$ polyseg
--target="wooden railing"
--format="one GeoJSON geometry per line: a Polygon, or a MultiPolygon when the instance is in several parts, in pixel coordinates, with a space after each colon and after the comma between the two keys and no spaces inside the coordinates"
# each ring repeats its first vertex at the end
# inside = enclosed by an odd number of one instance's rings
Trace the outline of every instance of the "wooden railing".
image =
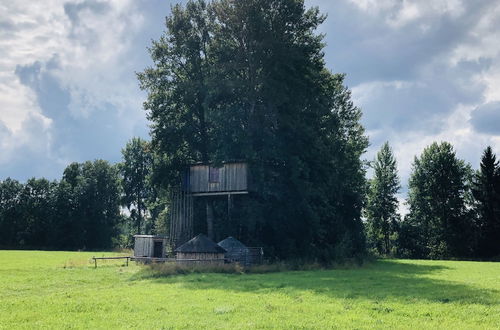
{"type": "Polygon", "coordinates": [[[127,267],[129,263],[129,259],[133,258],[129,256],[120,256],[118,257],[93,257],[92,259],[94,260],[95,268],[97,268],[97,260],[105,260],[122,259],[126,259],[126,265],[127,267]]]}

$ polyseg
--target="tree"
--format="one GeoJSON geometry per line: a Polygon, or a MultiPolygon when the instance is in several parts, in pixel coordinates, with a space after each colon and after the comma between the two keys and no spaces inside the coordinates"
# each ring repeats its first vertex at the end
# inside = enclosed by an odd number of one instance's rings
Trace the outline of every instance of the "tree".
{"type": "Polygon", "coordinates": [[[409,183],[409,195],[408,199],[409,213],[403,223],[403,235],[400,241],[401,248],[407,251],[406,254],[413,257],[435,258],[462,257],[470,255],[471,251],[471,240],[470,233],[473,228],[473,224],[468,215],[467,195],[470,189],[469,184],[472,174],[471,168],[462,160],[458,160],[451,144],[444,142],[439,144],[435,142],[425,149],[419,158],[415,157],[409,183]]]}
{"type": "Polygon", "coordinates": [[[72,163],[65,169],[62,181],[63,186],[59,193],[63,196],[67,194],[71,196],[66,209],[68,226],[66,226],[67,234],[75,239],[73,248],[84,248],[88,249],[109,248],[112,244],[112,238],[116,233],[116,227],[120,220],[120,183],[117,168],[102,160],[97,160],[93,162],[88,161],[84,163],[72,163]]]}
{"type": "MultiPolygon", "coordinates": [[[[364,245],[361,217],[364,188],[364,167],[360,157],[367,147],[367,139],[359,122],[361,111],[352,104],[349,90],[343,86],[344,75],[334,74],[327,70],[324,61],[322,36],[315,33],[324,18],[316,8],[306,10],[302,0],[216,0],[209,3],[201,1],[187,1],[186,7],[175,5],[166,22],[167,31],[150,49],[154,65],[138,75],[141,87],[149,93],[144,106],[152,123],[151,130],[153,148],[163,159],[162,173],[154,175],[164,187],[174,187],[180,183],[180,176],[186,165],[194,162],[219,163],[242,158],[249,163],[255,192],[240,204],[239,221],[244,241],[254,244],[263,244],[271,254],[282,257],[308,257],[328,261],[335,257],[348,257],[363,253],[364,245]]],[[[207,215],[219,209],[221,200],[207,200],[207,215]]],[[[218,228],[209,222],[206,227],[218,228]]]]}
{"type": "Polygon", "coordinates": [[[9,247],[16,247],[21,245],[21,238],[19,233],[25,226],[24,220],[22,216],[22,208],[20,204],[21,196],[23,185],[16,180],[8,178],[0,183],[0,246],[9,247]]]}
{"type": "Polygon", "coordinates": [[[20,202],[22,213],[23,227],[19,234],[22,238],[22,240],[26,246],[31,247],[45,248],[52,247],[54,243],[53,239],[58,239],[51,233],[56,229],[53,222],[55,209],[54,204],[54,199],[58,184],[57,182],[51,182],[43,178],[39,179],[31,178],[24,185],[20,197],[20,202]]]}
{"type": "Polygon", "coordinates": [[[138,234],[142,233],[144,219],[147,211],[147,201],[151,198],[153,193],[150,179],[153,161],[149,143],[139,138],[134,138],[127,143],[124,149],[122,149],[123,161],[120,165],[120,170],[122,178],[122,184],[124,195],[124,202],[131,214],[135,215],[134,224],[138,234]]]}
{"type": "Polygon", "coordinates": [[[396,161],[388,142],[386,142],[377,154],[373,167],[374,171],[374,177],[369,182],[369,186],[366,211],[368,234],[368,238],[375,247],[380,255],[389,255],[392,251],[391,238],[397,231],[399,215],[397,212],[398,208],[398,200],[396,196],[400,188],[400,182],[398,177],[396,161]]]}
{"type": "Polygon", "coordinates": [[[500,167],[495,155],[489,145],[484,151],[481,162],[479,171],[474,175],[473,192],[474,198],[478,201],[477,210],[479,215],[478,222],[479,237],[478,248],[478,255],[482,257],[492,257],[500,255],[500,167]]]}

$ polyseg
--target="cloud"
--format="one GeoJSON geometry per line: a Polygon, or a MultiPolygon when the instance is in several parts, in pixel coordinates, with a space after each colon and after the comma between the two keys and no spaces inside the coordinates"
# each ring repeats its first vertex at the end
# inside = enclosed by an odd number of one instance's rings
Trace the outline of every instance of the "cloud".
{"type": "Polygon", "coordinates": [[[156,38],[161,34],[163,21],[157,10],[161,7],[166,15],[168,7],[158,1],[109,0],[66,1],[49,0],[42,3],[17,1],[3,4],[0,24],[3,28],[0,43],[3,55],[0,59],[0,106],[2,113],[0,120],[0,177],[12,176],[21,179],[36,175],[58,178],[69,162],[100,158],[116,161],[120,160],[120,150],[131,136],[147,136],[147,122],[141,105],[146,96],[139,90],[134,71],[141,71],[149,62],[146,48],[151,38],[156,38]],[[155,17],[156,22],[152,23],[145,17],[155,17]]]}
{"type": "Polygon", "coordinates": [[[497,101],[484,104],[478,107],[472,112],[470,121],[474,128],[478,133],[482,133],[500,136],[500,101],[497,101]]]}
{"type": "MultiPolygon", "coordinates": [[[[147,123],[142,105],[146,95],[138,89],[135,73],[142,70],[151,63],[146,48],[161,34],[170,1],[154,0],[47,0],[43,2],[23,1],[4,2],[0,15],[0,47],[3,55],[0,59],[0,178],[10,176],[22,179],[35,175],[58,179],[68,162],[100,158],[116,161],[120,160],[120,149],[134,135],[147,136],[147,123]]],[[[485,145],[492,145],[496,152],[500,152],[500,135],[494,126],[500,110],[494,106],[500,98],[500,4],[496,1],[437,0],[433,1],[369,0],[306,0],[306,6],[319,6],[329,17],[319,30],[326,35],[325,61],[332,71],[347,73],[346,83],[352,89],[354,102],[364,111],[363,121],[372,142],[365,159],[372,159],[384,141],[389,141],[395,151],[403,187],[401,198],[404,198],[412,161],[432,141],[448,141],[454,144],[458,156],[477,166],[485,145]]]]}
{"type": "Polygon", "coordinates": [[[470,1],[448,0],[426,1],[374,0],[349,0],[337,2],[310,0],[307,4],[319,6],[322,11],[328,13],[328,18],[321,30],[326,36],[326,62],[334,72],[347,72],[347,83],[352,90],[354,102],[363,109],[363,122],[372,143],[365,158],[372,159],[384,141],[389,141],[395,150],[403,185],[407,183],[413,158],[421,153],[423,148],[434,141],[448,141],[455,145],[458,156],[477,166],[484,147],[490,144],[500,152],[500,141],[492,130],[478,130],[477,123],[480,112],[473,110],[489,102],[500,101],[500,41],[500,3],[493,1],[470,1]]]}

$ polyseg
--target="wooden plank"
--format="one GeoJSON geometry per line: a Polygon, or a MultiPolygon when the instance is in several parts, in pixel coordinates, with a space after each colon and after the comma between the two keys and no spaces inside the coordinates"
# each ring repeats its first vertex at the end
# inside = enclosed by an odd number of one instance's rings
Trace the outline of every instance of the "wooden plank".
{"type": "Polygon", "coordinates": [[[189,187],[188,191],[194,193],[214,192],[231,191],[237,191],[248,190],[248,165],[245,163],[240,162],[236,163],[226,163],[221,167],[219,169],[219,182],[210,182],[210,165],[194,165],[189,168],[189,187]]]}
{"type": "Polygon", "coordinates": [[[111,259],[109,260],[116,259],[126,259],[126,266],[128,266],[128,261],[133,257],[129,256],[125,256],[123,257],[93,257],[95,268],[97,268],[97,260],[106,260],[111,259]]]}
{"type": "Polygon", "coordinates": [[[132,257],[129,256],[126,256],[122,257],[94,257],[91,259],[97,260],[114,259],[128,259],[132,257]]]}
{"type": "Polygon", "coordinates": [[[194,193],[190,195],[194,197],[201,196],[208,196],[227,195],[229,194],[234,195],[247,194],[250,192],[246,191],[229,191],[225,192],[208,192],[194,193]]]}

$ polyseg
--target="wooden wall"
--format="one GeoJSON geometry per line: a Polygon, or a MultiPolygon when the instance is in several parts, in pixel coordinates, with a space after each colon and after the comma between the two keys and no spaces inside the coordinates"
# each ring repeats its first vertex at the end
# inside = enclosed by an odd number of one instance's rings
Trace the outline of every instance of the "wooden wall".
{"type": "Polygon", "coordinates": [[[166,246],[166,238],[158,236],[149,236],[149,237],[145,235],[144,237],[139,236],[135,237],[134,248],[134,257],[154,257],[154,242],[158,242],[158,241],[163,243],[162,254],[161,258],[165,258],[166,256],[165,250],[166,246]]]}
{"type": "Polygon", "coordinates": [[[224,260],[224,253],[187,253],[177,252],[176,259],[179,260],[209,260],[207,261],[216,260],[224,260]]]}
{"type": "Polygon", "coordinates": [[[185,191],[175,189],[171,192],[169,209],[170,209],[169,215],[170,219],[170,245],[174,249],[187,241],[193,237],[193,197],[185,191]]]}
{"type": "Polygon", "coordinates": [[[137,257],[152,257],[153,255],[153,241],[151,238],[145,237],[135,237],[134,250],[134,256],[137,257]]]}
{"type": "Polygon", "coordinates": [[[247,267],[258,264],[261,264],[263,261],[263,247],[247,247],[246,248],[234,249],[230,249],[226,252],[225,257],[232,262],[237,262],[247,267]]]}
{"type": "Polygon", "coordinates": [[[194,165],[190,167],[187,181],[188,191],[192,193],[224,192],[239,191],[248,191],[248,172],[247,163],[240,162],[236,163],[229,163],[223,164],[223,166],[219,168],[218,182],[210,182],[210,165],[194,165]]]}
{"type": "Polygon", "coordinates": [[[224,260],[224,253],[185,253],[177,252],[176,258],[176,262],[181,264],[196,265],[223,265],[225,261],[224,260]]]}

